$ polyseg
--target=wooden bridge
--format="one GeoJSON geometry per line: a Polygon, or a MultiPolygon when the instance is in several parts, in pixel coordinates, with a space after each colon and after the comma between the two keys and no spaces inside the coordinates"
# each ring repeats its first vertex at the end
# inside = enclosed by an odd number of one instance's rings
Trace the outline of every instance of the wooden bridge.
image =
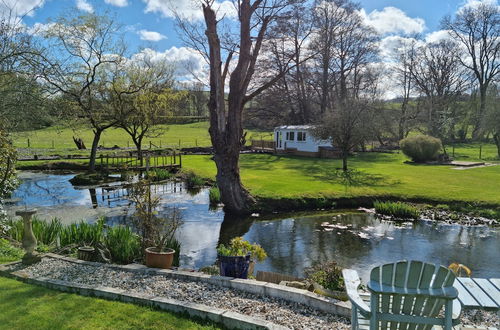
{"type": "Polygon", "coordinates": [[[142,171],[147,171],[153,168],[161,168],[171,170],[180,169],[182,166],[182,154],[174,152],[167,154],[145,154],[142,159],[135,155],[130,154],[128,155],[115,155],[111,156],[107,155],[101,155],[99,163],[101,169],[137,170],[142,171]]]}

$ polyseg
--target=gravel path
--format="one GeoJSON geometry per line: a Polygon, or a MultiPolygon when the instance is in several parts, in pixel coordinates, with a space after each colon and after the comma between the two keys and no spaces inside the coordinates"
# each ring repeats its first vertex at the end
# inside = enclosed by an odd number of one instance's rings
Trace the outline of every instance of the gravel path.
{"type": "Polygon", "coordinates": [[[104,265],[98,267],[86,265],[81,265],[61,260],[49,258],[44,258],[40,263],[21,269],[31,277],[43,276],[48,278],[82,284],[104,286],[123,289],[131,292],[162,296],[182,301],[187,301],[220,308],[259,318],[294,329],[350,329],[349,320],[330,314],[323,313],[303,305],[290,303],[282,300],[258,296],[240,291],[220,287],[205,283],[181,281],[158,275],[149,275],[112,269],[104,265]]]}
{"type": "MultiPolygon", "coordinates": [[[[150,275],[112,269],[106,265],[96,266],[82,265],[51,258],[44,258],[40,263],[27,267],[16,265],[15,270],[21,270],[25,272],[31,277],[41,276],[53,279],[88,285],[98,285],[122,289],[132,292],[166,297],[182,301],[187,301],[232,311],[262,319],[294,329],[350,329],[350,323],[347,319],[315,310],[303,305],[292,303],[277,299],[259,296],[239,291],[199,282],[190,282],[173,279],[158,275],[150,275]]],[[[500,327],[500,312],[487,312],[479,310],[461,312],[461,325],[489,327],[500,327]]]]}

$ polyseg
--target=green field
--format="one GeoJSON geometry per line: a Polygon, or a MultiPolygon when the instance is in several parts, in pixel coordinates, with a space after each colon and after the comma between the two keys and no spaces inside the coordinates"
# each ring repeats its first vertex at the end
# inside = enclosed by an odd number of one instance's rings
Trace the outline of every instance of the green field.
{"type": "MultiPolygon", "coordinates": [[[[74,130],[69,128],[54,127],[33,131],[17,132],[12,134],[15,147],[20,148],[28,148],[28,139],[30,149],[46,149],[45,152],[56,152],[60,153],[65,151],[75,153],[76,149],[75,145],[72,139],[73,136],[82,138],[87,147],[90,148],[92,143],[93,135],[91,129],[83,129],[74,130]]],[[[211,143],[208,131],[208,122],[197,122],[199,123],[183,124],[159,125],[159,131],[160,135],[155,137],[145,137],[143,143],[143,148],[149,148],[151,140],[153,147],[193,147],[197,146],[204,147],[211,146],[211,143]]],[[[116,145],[120,147],[134,147],[133,143],[129,136],[124,130],[112,128],[104,131],[99,144],[108,147],[112,147],[116,145]]],[[[248,131],[247,139],[249,142],[251,138],[260,139],[270,139],[272,135],[268,132],[248,131]]]]}
{"type": "MultiPolygon", "coordinates": [[[[425,199],[437,201],[462,201],[500,204],[500,191],[498,187],[500,180],[500,166],[495,166],[462,170],[454,170],[451,166],[431,165],[418,165],[406,163],[407,158],[400,154],[364,153],[350,159],[350,167],[356,171],[351,181],[344,179],[338,170],[341,166],[341,160],[284,156],[249,154],[241,155],[241,174],[244,185],[256,196],[270,198],[332,197],[383,196],[398,196],[402,198],[425,199]]],[[[183,167],[194,171],[202,176],[211,178],[215,177],[215,167],[209,156],[183,156],[183,167]]]]}
{"type": "Polygon", "coordinates": [[[36,286],[22,283],[11,279],[0,277],[0,329],[219,329],[219,327],[209,324],[198,323],[186,317],[125,303],[109,301],[96,298],[84,297],[73,294],[62,293],[36,286]]]}

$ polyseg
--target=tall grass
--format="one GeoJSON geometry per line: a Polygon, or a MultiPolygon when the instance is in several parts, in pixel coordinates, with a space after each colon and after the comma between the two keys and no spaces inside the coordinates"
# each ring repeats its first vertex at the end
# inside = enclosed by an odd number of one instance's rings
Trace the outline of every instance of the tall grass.
{"type": "Polygon", "coordinates": [[[104,219],[100,218],[96,223],[92,224],[87,223],[83,221],[77,224],[75,223],[62,227],[62,230],[60,232],[60,242],[61,246],[65,246],[73,244],[84,245],[91,245],[99,243],[103,240],[104,219]]]}
{"type": "Polygon", "coordinates": [[[392,216],[396,218],[405,219],[418,219],[420,215],[418,208],[409,204],[400,202],[391,202],[389,201],[385,202],[379,201],[375,201],[374,206],[377,213],[384,215],[392,216]]]}
{"type": "Polygon", "coordinates": [[[172,173],[165,169],[156,168],[149,171],[145,173],[145,178],[150,180],[153,181],[162,181],[170,179],[174,176],[173,173],[172,173]]]}
{"type": "Polygon", "coordinates": [[[167,243],[165,247],[168,248],[175,250],[175,252],[172,265],[177,268],[180,264],[180,256],[181,244],[176,238],[173,239],[167,243]]]}
{"type": "Polygon", "coordinates": [[[218,187],[214,186],[215,187],[211,187],[209,191],[209,200],[211,205],[215,205],[219,203],[220,203],[221,199],[220,191],[218,187]]]}
{"type": "Polygon", "coordinates": [[[111,255],[112,261],[122,264],[127,264],[133,262],[133,260],[141,255],[141,248],[140,237],[131,230],[130,227],[120,225],[107,229],[104,239],[104,243],[111,255]]]}
{"type": "Polygon", "coordinates": [[[198,176],[193,172],[187,172],[185,176],[185,180],[187,188],[190,189],[198,188],[202,187],[205,183],[205,180],[202,178],[198,176]]]}
{"type": "MultiPolygon", "coordinates": [[[[38,242],[47,245],[51,245],[55,243],[58,236],[63,226],[60,220],[56,218],[53,219],[49,222],[44,221],[34,217],[32,220],[32,224],[33,232],[38,242]]],[[[22,241],[23,233],[24,229],[24,225],[22,220],[18,220],[10,219],[7,224],[10,228],[8,232],[8,235],[15,240],[22,241]]]]}

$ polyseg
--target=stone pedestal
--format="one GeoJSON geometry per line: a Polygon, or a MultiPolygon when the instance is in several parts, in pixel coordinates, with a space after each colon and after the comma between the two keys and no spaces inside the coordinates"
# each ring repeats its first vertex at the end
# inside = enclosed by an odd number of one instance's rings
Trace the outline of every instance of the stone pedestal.
{"type": "Polygon", "coordinates": [[[35,250],[37,246],[37,242],[33,232],[32,225],[32,217],[37,211],[34,209],[30,210],[16,211],[16,215],[21,216],[23,220],[24,228],[23,235],[22,246],[26,253],[25,254],[22,260],[23,263],[28,265],[36,263],[40,261],[41,257],[37,254],[35,250]]]}

